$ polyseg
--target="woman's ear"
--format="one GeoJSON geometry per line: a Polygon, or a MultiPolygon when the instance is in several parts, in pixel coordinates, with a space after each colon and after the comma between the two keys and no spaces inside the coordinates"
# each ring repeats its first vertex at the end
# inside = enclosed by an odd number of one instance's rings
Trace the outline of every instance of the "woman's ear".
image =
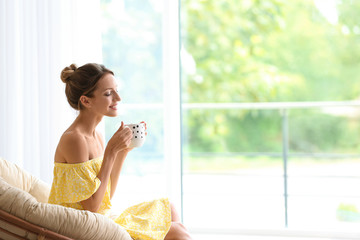
{"type": "Polygon", "coordinates": [[[91,101],[89,97],[83,95],[80,97],[80,101],[83,106],[87,108],[91,108],[91,101]]]}

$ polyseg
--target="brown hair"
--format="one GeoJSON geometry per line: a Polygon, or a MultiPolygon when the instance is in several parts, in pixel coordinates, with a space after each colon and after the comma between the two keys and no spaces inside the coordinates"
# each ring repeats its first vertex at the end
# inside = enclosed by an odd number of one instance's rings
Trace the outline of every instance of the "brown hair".
{"type": "Polygon", "coordinates": [[[89,97],[93,97],[93,93],[96,89],[97,83],[106,73],[114,74],[111,70],[107,69],[104,65],[100,64],[92,63],[88,63],[78,68],[74,63],[69,66],[64,68],[61,73],[61,79],[65,84],[66,82],[65,93],[68,101],[71,107],[77,110],[84,109],[79,98],[83,95],[89,97]]]}

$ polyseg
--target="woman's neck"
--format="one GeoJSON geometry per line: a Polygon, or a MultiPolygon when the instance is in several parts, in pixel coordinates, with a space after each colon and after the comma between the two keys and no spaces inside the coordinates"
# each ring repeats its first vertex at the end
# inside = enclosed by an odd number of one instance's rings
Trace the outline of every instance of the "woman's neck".
{"type": "Polygon", "coordinates": [[[81,110],[77,118],[76,118],[74,122],[73,125],[75,127],[80,131],[86,136],[90,136],[94,138],[97,125],[101,122],[103,116],[97,116],[88,111],[84,110],[81,110]]]}

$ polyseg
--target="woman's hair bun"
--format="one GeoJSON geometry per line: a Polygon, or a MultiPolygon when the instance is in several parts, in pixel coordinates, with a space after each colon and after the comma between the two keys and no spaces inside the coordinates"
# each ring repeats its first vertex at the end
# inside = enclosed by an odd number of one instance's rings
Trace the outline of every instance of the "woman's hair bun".
{"type": "Polygon", "coordinates": [[[67,83],[70,79],[71,75],[75,72],[77,68],[76,64],[72,64],[69,66],[64,68],[61,73],[61,80],[65,83],[67,83]]]}

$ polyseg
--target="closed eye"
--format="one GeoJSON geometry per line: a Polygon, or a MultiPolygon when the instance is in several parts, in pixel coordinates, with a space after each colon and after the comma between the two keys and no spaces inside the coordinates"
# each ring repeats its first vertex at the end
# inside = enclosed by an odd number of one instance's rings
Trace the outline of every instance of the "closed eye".
{"type": "Polygon", "coordinates": [[[107,92],[103,95],[108,96],[110,96],[114,93],[116,92],[117,94],[118,92],[117,88],[116,90],[109,92],[107,92]]]}

